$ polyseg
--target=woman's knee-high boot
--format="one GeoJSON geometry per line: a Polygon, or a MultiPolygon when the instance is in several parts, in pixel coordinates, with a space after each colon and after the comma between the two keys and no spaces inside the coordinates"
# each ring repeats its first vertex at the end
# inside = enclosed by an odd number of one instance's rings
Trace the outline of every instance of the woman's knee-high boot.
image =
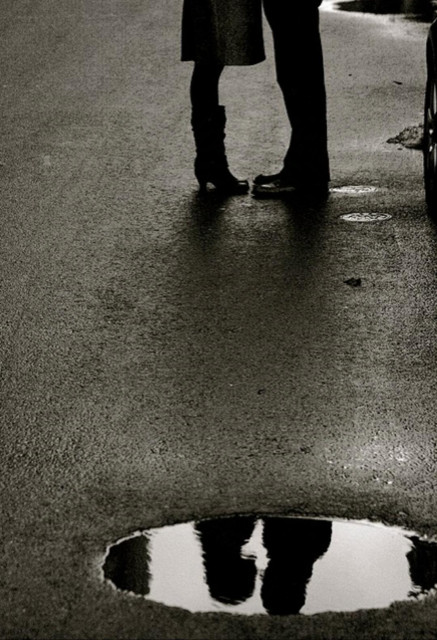
{"type": "Polygon", "coordinates": [[[249,186],[248,181],[236,178],[229,170],[224,144],[226,119],[224,106],[218,106],[212,112],[206,115],[192,115],[191,121],[196,148],[196,156],[194,164],[194,171],[201,190],[205,190],[208,183],[212,183],[219,192],[231,195],[247,193],[249,186]]]}

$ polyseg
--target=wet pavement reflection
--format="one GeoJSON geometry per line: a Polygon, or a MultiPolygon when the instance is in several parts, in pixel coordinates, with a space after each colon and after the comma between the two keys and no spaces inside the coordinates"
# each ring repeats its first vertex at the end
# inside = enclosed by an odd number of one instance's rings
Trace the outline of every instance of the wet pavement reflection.
{"type": "Polygon", "coordinates": [[[425,21],[432,21],[435,12],[431,0],[341,0],[334,3],[335,8],[343,11],[347,11],[378,14],[403,14],[408,17],[425,21]]]}
{"type": "Polygon", "coordinates": [[[103,565],[104,577],[117,588],[169,606],[181,607],[193,612],[220,611],[247,614],[292,615],[386,607],[396,601],[416,599],[433,591],[437,583],[437,543],[425,541],[414,535],[409,535],[395,528],[366,523],[283,517],[236,516],[181,524],[136,533],[110,547],[103,565]]]}
{"type": "MultiPolygon", "coordinates": [[[[261,567],[263,572],[260,594],[263,607],[267,613],[274,615],[298,614],[305,602],[306,586],[311,576],[314,562],[326,552],[330,544],[332,525],[327,521],[294,520],[287,518],[265,518],[263,522],[262,539],[267,560],[265,567],[261,567]]],[[[249,550],[244,553],[243,545],[249,541],[255,528],[255,519],[247,518],[234,518],[208,521],[195,525],[202,545],[206,580],[211,597],[218,602],[237,604],[245,601],[253,595],[257,571],[256,560],[257,554],[249,550]]]]}

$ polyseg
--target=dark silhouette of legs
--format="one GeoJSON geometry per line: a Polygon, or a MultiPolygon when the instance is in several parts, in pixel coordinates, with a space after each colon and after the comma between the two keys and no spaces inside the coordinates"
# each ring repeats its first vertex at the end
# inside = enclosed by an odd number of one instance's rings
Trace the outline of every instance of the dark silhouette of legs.
{"type": "Polygon", "coordinates": [[[301,519],[281,518],[266,518],[264,528],[264,542],[269,560],[264,576],[261,592],[262,601],[267,612],[273,615],[284,615],[297,614],[305,603],[306,587],[312,573],[314,562],[327,551],[331,540],[332,526],[331,522],[301,519]]]}
{"type": "Polygon", "coordinates": [[[283,167],[280,173],[267,176],[262,175],[255,178],[255,185],[268,185],[265,189],[255,188],[254,192],[263,195],[286,192],[287,185],[303,188],[326,190],[330,177],[327,138],[326,93],[325,88],[323,56],[319,27],[318,0],[308,0],[304,2],[272,0],[264,0],[265,13],[273,34],[277,80],[282,92],[291,130],[290,143],[284,159],[283,167]]]}
{"type": "Polygon", "coordinates": [[[210,594],[217,601],[228,604],[236,604],[246,601],[252,594],[254,589],[256,574],[255,560],[241,557],[241,548],[249,540],[254,528],[255,518],[249,517],[233,517],[206,521],[196,524],[196,528],[202,544],[206,578],[210,594]]]}

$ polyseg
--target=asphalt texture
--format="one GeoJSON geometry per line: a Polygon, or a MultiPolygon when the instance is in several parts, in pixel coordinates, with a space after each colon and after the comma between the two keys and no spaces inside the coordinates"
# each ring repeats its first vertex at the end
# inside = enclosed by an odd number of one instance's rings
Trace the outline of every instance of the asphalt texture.
{"type": "MultiPolygon", "coordinates": [[[[102,578],[101,565],[108,545],[138,529],[222,515],[261,513],[368,519],[406,527],[428,536],[437,536],[436,453],[437,236],[435,224],[424,203],[421,152],[385,141],[423,119],[426,25],[398,18],[323,11],[322,24],[328,90],[332,187],[367,185],[378,189],[360,196],[333,192],[325,205],[198,195],[192,171],[193,147],[189,122],[189,63],[179,63],[180,3],[127,0],[3,0],[0,45],[2,63],[0,155],[1,217],[1,513],[0,636],[9,639],[324,638],[437,638],[436,598],[377,610],[309,616],[253,617],[190,613],[115,592],[102,578]],[[383,223],[349,223],[340,217],[351,212],[381,212],[393,216],[383,223]]],[[[220,96],[228,110],[228,157],[235,173],[251,176],[279,167],[289,133],[274,72],[270,36],[266,28],[267,62],[255,67],[225,69],[220,96]]]]}

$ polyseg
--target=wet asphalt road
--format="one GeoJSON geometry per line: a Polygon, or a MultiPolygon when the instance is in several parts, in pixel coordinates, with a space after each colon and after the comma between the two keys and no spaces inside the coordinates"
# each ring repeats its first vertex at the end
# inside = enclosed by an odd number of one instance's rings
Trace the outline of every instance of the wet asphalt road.
{"type": "MultiPolygon", "coordinates": [[[[2,638],[437,638],[436,599],[378,611],[286,618],[235,618],[218,614],[196,615],[116,593],[101,580],[100,567],[107,544],[140,528],[227,514],[261,512],[373,519],[437,536],[436,441],[437,235],[423,202],[421,153],[385,141],[422,118],[426,24],[327,11],[322,14],[328,89],[333,187],[358,184],[377,187],[374,193],[356,196],[333,193],[324,207],[241,198],[198,198],[193,177],[188,92],[191,65],[178,63],[180,6],[138,0],[4,1],[0,45],[2,63],[0,148],[2,297],[0,312],[2,377],[1,518],[2,522],[0,624],[2,638]],[[393,216],[389,221],[369,224],[346,223],[340,216],[352,212],[383,212],[393,216]],[[353,277],[361,286],[346,284],[353,277]]],[[[233,169],[249,176],[278,167],[288,132],[272,65],[270,40],[267,33],[268,62],[251,69],[227,69],[222,85],[222,102],[228,106],[228,149],[233,169]]]]}

